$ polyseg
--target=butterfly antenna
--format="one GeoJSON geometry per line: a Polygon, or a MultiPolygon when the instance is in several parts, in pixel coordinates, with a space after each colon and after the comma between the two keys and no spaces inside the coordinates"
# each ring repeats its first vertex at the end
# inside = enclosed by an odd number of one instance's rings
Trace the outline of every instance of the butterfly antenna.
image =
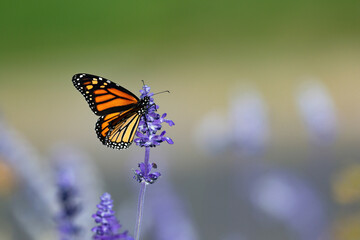
{"type": "MultiPolygon", "coordinates": [[[[170,93],[170,91],[166,90],[164,91],[163,91],[153,94],[154,95],[155,95],[167,92],[168,93],[170,93]]],[[[145,85],[145,84],[144,80],[141,80],[143,84],[144,87],[145,85]]]]}
{"type": "Polygon", "coordinates": [[[163,91],[153,94],[154,95],[160,94],[163,93],[170,93],[170,91],[166,90],[164,91],[163,91]]]}

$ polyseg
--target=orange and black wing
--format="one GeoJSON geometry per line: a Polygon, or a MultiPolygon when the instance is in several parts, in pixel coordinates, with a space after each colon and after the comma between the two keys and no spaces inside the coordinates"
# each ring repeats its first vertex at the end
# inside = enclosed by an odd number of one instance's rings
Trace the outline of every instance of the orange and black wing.
{"type": "Polygon", "coordinates": [[[74,85],[82,94],[85,98],[93,112],[97,115],[100,116],[117,112],[120,112],[136,107],[139,101],[138,97],[126,89],[107,79],[98,76],[87,74],[81,73],[73,76],[72,81],[74,85]]]}
{"type": "Polygon", "coordinates": [[[127,111],[113,113],[100,117],[97,122],[95,127],[97,135],[100,140],[104,145],[117,149],[125,149],[129,147],[133,141],[138,127],[141,116],[136,110],[132,109],[127,111]]]}

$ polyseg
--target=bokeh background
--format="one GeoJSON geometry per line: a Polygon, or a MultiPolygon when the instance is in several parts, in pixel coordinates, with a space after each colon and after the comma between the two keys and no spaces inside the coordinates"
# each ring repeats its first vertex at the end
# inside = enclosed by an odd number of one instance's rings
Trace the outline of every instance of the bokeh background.
{"type": "Polygon", "coordinates": [[[0,239],[60,239],[56,219],[61,209],[57,196],[57,169],[68,169],[77,188],[81,214],[76,220],[83,230],[77,239],[90,239],[94,213],[101,194],[106,191],[113,196],[116,211],[123,228],[133,232],[139,186],[132,178],[132,171],[143,158],[144,150],[134,145],[124,152],[105,148],[96,137],[94,126],[97,119],[70,81],[73,74],[83,72],[103,76],[138,94],[144,79],[154,92],[169,90],[170,94],[157,95],[155,101],[176,125],[163,127],[176,144],[170,145],[165,143],[151,151],[151,160],[158,164],[162,178],[147,190],[142,240],[167,239],[191,240],[195,239],[248,240],[270,239],[331,240],[360,240],[360,164],[359,160],[360,120],[359,100],[360,76],[360,2],[351,0],[339,1],[264,1],[92,1],[2,1],[0,9],[0,82],[1,131],[0,136],[0,239]]]}

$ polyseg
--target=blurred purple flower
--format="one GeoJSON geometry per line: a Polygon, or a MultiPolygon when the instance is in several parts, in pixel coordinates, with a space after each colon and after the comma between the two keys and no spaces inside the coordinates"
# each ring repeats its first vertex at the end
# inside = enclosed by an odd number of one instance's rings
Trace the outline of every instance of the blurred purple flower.
{"type": "Polygon", "coordinates": [[[100,197],[101,201],[97,206],[98,210],[97,213],[92,215],[95,221],[99,225],[93,228],[91,232],[94,232],[93,239],[102,240],[115,240],[119,239],[130,240],[134,239],[128,235],[127,231],[122,233],[118,233],[121,227],[121,226],[115,216],[115,212],[112,210],[113,206],[113,201],[109,193],[105,193],[100,197]]]}
{"type": "Polygon", "coordinates": [[[305,181],[287,172],[281,171],[273,171],[265,174],[261,176],[257,175],[257,179],[252,187],[250,192],[251,200],[255,207],[259,209],[272,217],[281,221],[298,234],[298,239],[303,240],[314,239],[318,239],[326,233],[327,225],[327,218],[324,203],[316,191],[305,181]]]}
{"type": "Polygon", "coordinates": [[[256,155],[263,152],[266,147],[269,134],[269,131],[267,111],[264,101],[259,93],[251,88],[246,87],[241,89],[236,88],[231,93],[228,113],[215,110],[205,115],[200,123],[196,125],[194,132],[195,136],[196,144],[210,154],[210,155],[222,153],[232,148],[242,155],[256,155]]]}
{"type": "MultiPolygon", "coordinates": [[[[101,192],[101,179],[90,157],[84,152],[77,147],[64,143],[56,143],[51,151],[50,158],[55,170],[55,176],[57,176],[58,198],[59,208],[63,210],[56,219],[58,224],[71,226],[71,225],[76,226],[82,231],[77,232],[76,239],[91,239],[91,231],[85,231],[93,226],[93,222],[91,218],[89,218],[93,212],[93,208],[97,203],[97,199],[101,192]],[[69,207],[71,209],[73,208],[80,209],[68,219],[60,216],[64,215],[69,207]]],[[[71,227],[65,227],[62,235],[66,235],[66,230],[71,227]]]]}
{"type": "Polygon", "coordinates": [[[266,146],[269,135],[269,126],[266,106],[262,97],[255,89],[249,88],[245,88],[245,89],[238,91],[231,95],[230,102],[229,118],[231,122],[233,139],[237,149],[239,149],[241,154],[252,155],[262,153],[266,146]]]}
{"type": "Polygon", "coordinates": [[[165,113],[161,116],[156,112],[159,106],[154,103],[154,99],[151,97],[155,94],[150,93],[150,87],[144,85],[142,90],[140,90],[141,95],[140,99],[149,98],[149,106],[146,113],[142,115],[140,120],[138,130],[136,134],[137,138],[133,141],[139,146],[144,147],[156,147],[161,143],[165,141],[169,143],[169,144],[173,144],[173,140],[170,138],[165,136],[166,131],[162,131],[160,135],[155,134],[162,128],[162,123],[166,123],[170,126],[174,126],[174,122],[165,118],[167,114],[165,113]]]}
{"type": "Polygon", "coordinates": [[[328,91],[323,84],[319,82],[313,81],[302,84],[299,88],[297,95],[297,102],[300,113],[307,127],[309,133],[311,137],[315,142],[319,144],[326,145],[331,144],[335,140],[337,127],[336,121],[337,122],[334,104],[330,95],[328,91]]]}
{"type": "Polygon", "coordinates": [[[76,181],[75,176],[73,170],[70,165],[58,164],[56,167],[56,172],[58,191],[57,195],[58,199],[61,209],[61,211],[56,218],[56,221],[58,225],[58,229],[61,240],[65,240],[72,239],[79,235],[81,228],[75,223],[75,219],[81,210],[81,206],[78,200],[78,191],[76,185],[76,181]]]}
{"type": "Polygon", "coordinates": [[[51,171],[45,166],[41,164],[41,159],[36,150],[26,139],[11,126],[6,123],[2,117],[0,117],[0,158],[8,164],[14,171],[18,186],[18,190],[14,194],[11,208],[16,220],[21,224],[21,227],[31,238],[38,239],[45,235],[53,234],[52,232],[55,228],[54,224],[51,220],[56,212],[56,199],[55,195],[56,190],[50,175],[51,171]]]}

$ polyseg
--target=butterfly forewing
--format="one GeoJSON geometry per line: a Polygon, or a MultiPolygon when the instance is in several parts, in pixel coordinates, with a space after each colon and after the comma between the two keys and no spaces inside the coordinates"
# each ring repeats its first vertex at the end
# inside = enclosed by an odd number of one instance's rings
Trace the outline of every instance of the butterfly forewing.
{"type": "Polygon", "coordinates": [[[101,77],[89,74],[85,74],[81,73],[73,76],[72,80],[74,85],[82,94],[85,98],[93,112],[97,115],[101,116],[117,112],[120,112],[136,107],[139,101],[138,97],[126,89],[116,84],[111,81],[101,77]]]}

